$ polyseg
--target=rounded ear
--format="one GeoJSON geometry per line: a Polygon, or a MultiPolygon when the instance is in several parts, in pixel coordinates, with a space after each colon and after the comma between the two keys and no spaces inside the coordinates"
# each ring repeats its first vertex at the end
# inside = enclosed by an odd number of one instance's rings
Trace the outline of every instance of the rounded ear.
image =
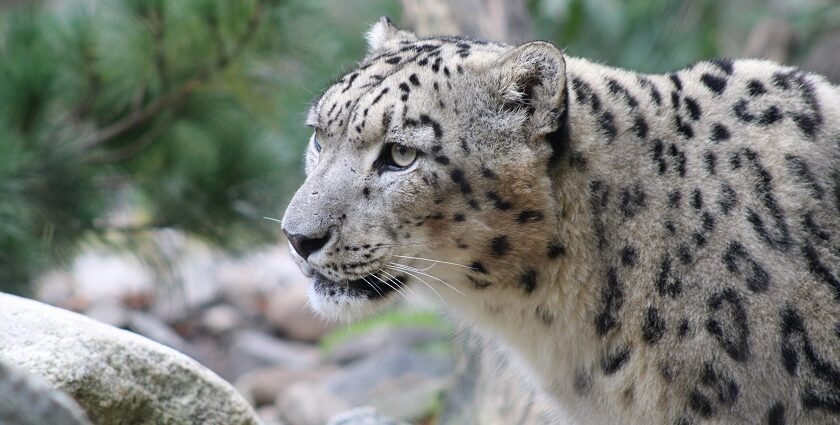
{"type": "Polygon", "coordinates": [[[404,40],[413,41],[417,39],[416,35],[410,32],[398,29],[388,17],[382,16],[371,28],[365,35],[368,45],[368,53],[378,50],[391,43],[404,40]]]}
{"type": "Polygon", "coordinates": [[[538,137],[557,129],[556,118],[562,110],[566,94],[566,65],[562,52],[548,42],[536,41],[522,45],[507,52],[499,58],[495,66],[497,85],[496,89],[506,108],[515,109],[521,108],[526,110],[532,118],[533,130],[538,137]]]}

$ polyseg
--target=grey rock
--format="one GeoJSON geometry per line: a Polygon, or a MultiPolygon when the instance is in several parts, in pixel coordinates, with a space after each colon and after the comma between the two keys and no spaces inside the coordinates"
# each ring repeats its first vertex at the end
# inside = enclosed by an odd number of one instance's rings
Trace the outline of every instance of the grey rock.
{"type": "Polygon", "coordinates": [[[453,367],[452,359],[447,355],[425,353],[402,347],[385,351],[351,365],[325,382],[326,389],[344,400],[351,406],[371,406],[386,415],[403,420],[415,421],[427,416],[435,406],[441,394],[450,386],[453,367]]]}
{"type": "Polygon", "coordinates": [[[313,345],[277,339],[268,334],[252,330],[242,330],[234,333],[229,351],[232,377],[238,377],[253,370],[273,366],[277,366],[292,370],[307,370],[315,367],[322,362],[322,356],[319,349],[313,345]]]}
{"type": "Polygon", "coordinates": [[[127,328],[154,341],[179,351],[184,352],[188,350],[188,344],[176,332],[160,319],[150,314],[137,311],[133,311],[128,314],[128,318],[127,328]]]}
{"type": "Polygon", "coordinates": [[[345,341],[333,348],[329,354],[329,360],[341,364],[347,364],[366,357],[391,349],[402,347],[420,347],[430,344],[448,342],[449,338],[447,334],[440,330],[427,327],[382,327],[370,331],[360,336],[345,341]]]}
{"type": "Polygon", "coordinates": [[[296,282],[275,290],[271,293],[265,313],[266,320],[273,328],[292,339],[313,342],[319,340],[334,327],[333,323],[328,322],[314,313],[308,304],[308,281],[302,278],[296,282]]]}
{"type": "Polygon", "coordinates": [[[286,287],[302,280],[306,280],[289,256],[285,243],[279,243],[266,248],[262,248],[233,260],[222,262],[217,269],[216,274],[222,288],[225,299],[244,311],[256,311],[263,312],[266,308],[266,297],[278,288],[286,287]]]}
{"type": "Polygon", "coordinates": [[[271,405],[272,406],[265,406],[258,409],[257,412],[259,416],[262,421],[262,425],[286,425],[287,423],[282,420],[279,415],[275,406],[271,405]]]}
{"type": "Polygon", "coordinates": [[[317,383],[309,382],[299,382],[292,385],[282,394],[278,397],[277,406],[282,418],[291,425],[321,425],[326,423],[333,415],[351,408],[352,406],[317,383]]]}
{"type": "Polygon", "coordinates": [[[80,404],[94,423],[105,425],[120,424],[157,424],[161,425],[190,424],[259,424],[259,419],[244,399],[228,384],[209,370],[180,353],[135,334],[108,326],[77,314],[33,301],[0,293],[0,361],[13,364],[25,372],[40,376],[51,387],[66,392],[80,404]]]}
{"type": "Polygon", "coordinates": [[[65,393],[50,388],[39,379],[25,374],[0,363],[0,424],[9,425],[90,425],[89,421],[79,405],[65,393]]]}
{"type": "Polygon", "coordinates": [[[339,370],[335,365],[325,365],[313,370],[301,371],[290,370],[280,367],[271,367],[252,371],[243,375],[236,380],[235,387],[240,393],[254,405],[260,406],[272,403],[292,385],[301,381],[314,382],[322,381],[339,370]]]}
{"type": "Polygon", "coordinates": [[[202,327],[208,332],[213,335],[223,335],[229,333],[238,328],[243,324],[243,318],[242,313],[236,308],[227,304],[222,304],[208,308],[202,313],[200,321],[202,327]]]}
{"type": "Polygon", "coordinates": [[[95,303],[83,312],[88,317],[114,327],[121,328],[127,326],[129,313],[126,308],[119,302],[112,300],[95,303]]]}
{"type": "Polygon", "coordinates": [[[394,420],[380,415],[372,407],[363,407],[354,409],[335,415],[329,420],[328,425],[408,425],[407,423],[394,420]]]}

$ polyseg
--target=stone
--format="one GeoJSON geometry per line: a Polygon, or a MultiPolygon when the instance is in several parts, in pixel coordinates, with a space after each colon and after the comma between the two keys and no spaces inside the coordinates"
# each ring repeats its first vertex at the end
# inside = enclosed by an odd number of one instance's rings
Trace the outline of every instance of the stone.
{"type": "Polygon", "coordinates": [[[235,260],[226,261],[220,264],[217,270],[217,278],[222,288],[225,299],[244,311],[264,312],[267,307],[267,297],[278,288],[282,288],[300,282],[307,282],[305,278],[290,258],[285,244],[278,244],[267,248],[259,249],[235,260]]]}
{"type": "Polygon", "coordinates": [[[282,418],[291,425],[323,425],[335,414],[350,409],[352,406],[317,383],[307,382],[299,382],[292,385],[282,394],[278,397],[277,407],[282,418]]]}
{"type": "Polygon", "coordinates": [[[94,304],[84,311],[84,315],[105,324],[119,328],[127,327],[129,314],[124,306],[120,302],[113,300],[108,300],[94,304]]]}
{"type": "Polygon", "coordinates": [[[309,381],[321,381],[340,370],[335,365],[326,365],[315,369],[306,371],[297,371],[279,367],[272,367],[254,370],[243,375],[235,381],[235,387],[252,405],[261,406],[271,403],[290,386],[296,382],[309,381]]]}
{"type": "Polygon", "coordinates": [[[75,295],[82,298],[92,304],[105,300],[119,300],[142,293],[149,293],[155,290],[153,275],[137,258],[129,254],[112,252],[108,253],[93,250],[82,253],[75,259],[72,269],[72,280],[74,284],[75,295]]]}
{"type": "Polygon", "coordinates": [[[339,373],[327,380],[324,385],[329,392],[339,397],[351,406],[372,406],[384,414],[401,420],[418,421],[428,416],[437,404],[441,395],[451,384],[451,377],[454,366],[449,355],[422,352],[404,347],[387,350],[347,366],[339,373]]]}
{"type": "Polygon", "coordinates": [[[121,301],[134,298],[152,298],[156,289],[152,273],[135,257],[125,253],[107,252],[101,249],[89,249],[78,255],[67,270],[55,270],[45,274],[35,285],[36,297],[52,304],[76,310],[82,310],[105,301],[121,301]]]}
{"type": "Polygon", "coordinates": [[[167,267],[167,272],[158,278],[166,278],[166,280],[158,283],[158,292],[156,301],[150,313],[168,323],[184,321],[200,308],[211,304],[222,299],[223,295],[221,284],[217,276],[220,265],[224,262],[223,253],[198,240],[192,239],[180,232],[171,229],[156,231],[153,235],[153,242],[161,259],[175,259],[167,267]]]}
{"type": "Polygon", "coordinates": [[[262,425],[285,425],[286,423],[281,420],[275,406],[271,405],[272,406],[265,406],[257,409],[257,413],[262,421],[262,425]]]}
{"type": "Polygon", "coordinates": [[[25,374],[0,362],[0,424],[7,425],[92,425],[81,408],[71,397],[64,393],[50,388],[39,378],[25,374]]]}
{"type": "Polygon", "coordinates": [[[281,367],[291,370],[309,370],[321,364],[323,357],[318,348],[312,345],[291,341],[277,339],[265,333],[254,330],[242,330],[234,333],[229,351],[232,377],[235,378],[253,370],[273,366],[281,367]]]}
{"type": "Polygon", "coordinates": [[[154,341],[179,351],[184,352],[188,350],[188,345],[179,334],[155,316],[147,313],[137,311],[133,311],[128,314],[128,318],[127,328],[154,341]]]}
{"type": "Polygon", "coordinates": [[[340,413],[332,417],[326,425],[410,425],[405,422],[399,422],[393,419],[382,416],[377,413],[376,410],[370,407],[362,407],[340,413]]]}
{"type": "Polygon", "coordinates": [[[391,349],[402,347],[413,347],[417,348],[437,343],[449,343],[449,336],[444,331],[428,327],[387,327],[373,329],[361,335],[342,342],[331,349],[328,356],[330,360],[339,364],[348,364],[363,358],[391,349]]]}
{"type": "Polygon", "coordinates": [[[276,289],[271,293],[265,312],[265,319],[272,327],[282,334],[292,339],[313,342],[319,340],[335,326],[315,314],[308,304],[308,284],[305,280],[300,282],[276,289]]]}
{"type": "Polygon", "coordinates": [[[15,365],[27,373],[41,377],[50,387],[66,392],[80,404],[93,423],[105,425],[128,424],[159,424],[164,425],[209,423],[258,425],[259,420],[252,408],[231,386],[209,370],[182,354],[138,335],[111,327],[80,315],[30,300],[0,293],[0,361],[15,365]]]}
{"type": "Polygon", "coordinates": [[[227,334],[240,327],[243,323],[243,319],[242,315],[238,309],[230,305],[220,304],[208,308],[201,314],[200,323],[203,329],[212,335],[218,336],[227,334]]]}

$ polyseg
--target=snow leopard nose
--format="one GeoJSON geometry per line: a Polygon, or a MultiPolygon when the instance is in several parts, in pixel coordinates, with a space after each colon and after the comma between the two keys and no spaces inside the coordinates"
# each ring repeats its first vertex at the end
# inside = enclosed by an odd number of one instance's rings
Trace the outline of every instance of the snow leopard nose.
{"type": "Polygon", "coordinates": [[[330,232],[320,237],[312,237],[304,235],[294,234],[290,234],[284,231],[290,243],[297,253],[305,260],[307,260],[309,256],[324,247],[331,237],[330,232]]]}

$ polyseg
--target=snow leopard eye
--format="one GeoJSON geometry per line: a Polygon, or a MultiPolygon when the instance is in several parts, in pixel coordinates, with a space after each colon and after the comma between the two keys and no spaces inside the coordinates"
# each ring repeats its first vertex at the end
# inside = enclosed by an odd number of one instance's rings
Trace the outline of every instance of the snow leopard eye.
{"type": "Polygon", "coordinates": [[[394,143],[386,147],[386,165],[396,169],[404,169],[412,165],[418,156],[417,149],[400,144],[394,143]]]}

